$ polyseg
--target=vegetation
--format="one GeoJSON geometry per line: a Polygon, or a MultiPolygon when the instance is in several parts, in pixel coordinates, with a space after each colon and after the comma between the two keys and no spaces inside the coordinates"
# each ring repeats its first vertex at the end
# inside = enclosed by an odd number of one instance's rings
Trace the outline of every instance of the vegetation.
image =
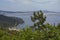
{"type": "Polygon", "coordinates": [[[5,30],[0,29],[0,40],[60,40],[60,28],[59,30],[58,26],[53,26],[49,24],[44,25],[46,26],[46,27],[43,32],[43,28],[41,31],[37,30],[33,31],[32,30],[31,28],[26,28],[19,31],[15,31],[11,30],[13,31],[5,30]]]}
{"type": "Polygon", "coordinates": [[[46,16],[42,14],[44,13],[41,11],[39,12],[34,12],[33,16],[31,16],[31,19],[34,23],[33,28],[34,26],[36,30],[36,27],[39,31],[43,26],[44,28],[44,23],[46,20],[46,16]]]}
{"type": "Polygon", "coordinates": [[[14,17],[10,17],[3,15],[0,14],[0,26],[6,28],[10,27],[14,27],[18,25],[19,24],[23,24],[24,22],[24,20],[20,18],[14,17]]]}
{"type": "MultiPolygon", "coordinates": [[[[46,17],[43,17],[43,15],[42,12],[40,12],[41,14],[39,14],[39,15],[37,14],[38,16],[41,15],[41,17],[38,18],[38,17],[36,18],[36,16],[33,17],[32,19],[34,19],[33,21],[34,21],[34,24],[36,23],[38,23],[39,25],[36,25],[37,26],[33,25],[34,26],[34,29],[36,29],[36,27],[38,27],[37,30],[32,30],[32,28],[29,27],[29,28],[25,28],[18,31],[15,30],[12,30],[11,31],[7,29],[6,30],[4,30],[2,28],[0,28],[0,40],[60,40],[60,24],[57,25],[57,26],[50,25],[49,23],[44,24],[45,20],[46,20],[46,17]],[[34,20],[38,20],[38,22],[35,21],[34,20]],[[38,22],[40,22],[39,24],[38,22]],[[42,20],[44,20],[42,21],[42,20]],[[35,18],[34,17],[35,17],[35,18]],[[36,19],[35,18],[36,18],[36,19]],[[41,26],[40,26],[41,25],[41,26]],[[44,25],[44,26],[43,26],[44,25]]],[[[34,13],[34,15],[37,15],[34,13]]]]}

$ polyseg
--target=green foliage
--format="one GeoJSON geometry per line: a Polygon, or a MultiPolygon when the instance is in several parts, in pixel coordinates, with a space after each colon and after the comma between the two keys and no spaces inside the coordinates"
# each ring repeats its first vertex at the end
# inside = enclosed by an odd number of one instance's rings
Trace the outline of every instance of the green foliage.
{"type": "Polygon", "coordinates": [[[8,29],[8,31],[0,29],[0,40],[60,40],[60,28],[59,30],[58,26],[53,26],[47,23],[46,25],[45,23],[46,28],[45,26],[44,31],[43,29],[39,31],[40,30],[36,30],[34,31],[30,28],[21,29],[20,31],[12,31],[14,30],[10,31],[8,29]]]}
{"type": "Polygon", "coordinates": [[[1,29],[0,31],[0,36],[1,38],[4,34],[4,33],[1,29]]]}
{"type": "Polygon", "coordinates": [[[41,11],[37,11],[39,12],[34,12],[33,16],[31,16],[31,20],[35,23],[34,24],[35,29],[37,27],[40,31],[40,28],[44,26],[44,22],[46,21],[46,16],[42,14],[44,13],[41,11]]]}

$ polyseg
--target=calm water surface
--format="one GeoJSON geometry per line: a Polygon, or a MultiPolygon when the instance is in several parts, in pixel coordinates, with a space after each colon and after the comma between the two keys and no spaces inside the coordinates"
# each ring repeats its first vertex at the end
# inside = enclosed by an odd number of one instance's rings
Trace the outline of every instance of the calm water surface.
{"type": "MultiPolygon", "coordinates": [[[[32,17],[33,13],[5,13],[4,15],[13,17],[17,17],[21,18],[26,22],[24,24],[20,25],[17,26],[19,27],[23,27],[28,25],[29,26],[33,25],[33,23],[30,18],[31,15],[32,17]]],[[[46,19],[46,23],[55,24],[56,24],[60,23],[60,14],[56,13],[43,13],[45,14],[47,18],[46,19]]]]}

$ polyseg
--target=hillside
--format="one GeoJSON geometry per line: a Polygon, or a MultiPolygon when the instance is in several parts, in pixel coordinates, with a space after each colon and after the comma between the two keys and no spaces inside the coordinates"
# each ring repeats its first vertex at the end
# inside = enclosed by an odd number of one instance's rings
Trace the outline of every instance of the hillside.
{"type": "Polygon", "coordinates": [[[19,24],[23,24],[24,23],[23,19],[15,17],[10,17],[2,15],[0,15],[0,25],[3,27],[13,27],[18,25],[19,24]]]}

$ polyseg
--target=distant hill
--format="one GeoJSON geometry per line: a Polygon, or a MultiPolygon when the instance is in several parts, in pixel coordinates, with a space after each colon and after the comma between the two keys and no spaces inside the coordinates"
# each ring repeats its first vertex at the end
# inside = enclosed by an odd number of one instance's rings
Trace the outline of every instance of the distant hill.
{"type": "Polygon", "coordinates": [[[2,15],[0,15],[0,26],[5,27],[14,27],[18,25],[19,24],[23,24],[24,23],[23,19],[15,17],[10,17],[2,15]]]}
{"type": "Polygon", "coordinates": [[[15,11],[6,11],[0,10],[0,13],[27,13],[27,12],[15,11]]]}
{"type": "MultiPolygon", "coordinates": [[[[33,11],[25,11],[27,12],[19,11],[6,11],[0,10],[0,13],[26,13],[35,12],[33,11]]],[[[60,12],[51,11],[45,10],[41,10],[45,13],[60,13],[60,12]]]]}
{"type": "Polygon", "coordinates": [[[60,12],[51,11],[43,10],[41,10],[45,13],[60,13],[60,12]]]}

